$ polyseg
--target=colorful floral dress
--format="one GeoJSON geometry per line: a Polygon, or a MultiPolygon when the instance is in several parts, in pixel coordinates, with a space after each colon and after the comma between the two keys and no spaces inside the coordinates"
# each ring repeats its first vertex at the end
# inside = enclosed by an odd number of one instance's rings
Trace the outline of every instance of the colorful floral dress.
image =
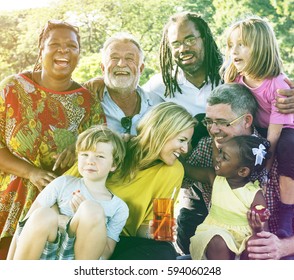
{"type": "MultiPolygon", "coordinates": [[[[54,155],[62,152],[65,148],[74,143],[78,134],[79,133],[92,125],[105,123],[105,116],[100,103],[89,91],[80,86],[72,90],[61,92],[57,92],[40,86],[32,81],[27,74],[17,74],[4,79],[0,84],[0,148],[8,148],[11,153],[17,157],[45,170],[51,171],[55,162],[54,155]]],[[[8,174],[0,170],[0,238],[13,236],[18,220],[23,218],[38,194],[38,189],[27,179],[21,178],[12,174],[8,174]]]]}

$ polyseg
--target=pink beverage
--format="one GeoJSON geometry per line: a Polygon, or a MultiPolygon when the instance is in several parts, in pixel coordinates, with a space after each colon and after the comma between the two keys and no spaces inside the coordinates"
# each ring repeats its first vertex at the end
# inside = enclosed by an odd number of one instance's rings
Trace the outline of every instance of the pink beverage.
{"type": "Polygon", "coordinates": [[[174,241],[173,231],[172,228],[174,224],[173,220],[174,210],[174,200],[170,198],[156,198],[153,202],[154,224],[154,238],[155,240],[166,241],[174,241]]]}

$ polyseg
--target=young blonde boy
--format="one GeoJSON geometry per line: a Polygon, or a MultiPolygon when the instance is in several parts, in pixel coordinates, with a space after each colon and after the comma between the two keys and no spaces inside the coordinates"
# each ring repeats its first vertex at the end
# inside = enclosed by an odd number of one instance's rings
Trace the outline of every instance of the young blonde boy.
{"type": "Polygon", "coordinates": [[[78,157],[78,168],[81,178],[64,175],[57,178],[49,184],[38,196],[29,211],[25,219],[19,223],[18,231],[14,237],[8,255],[8,259],[103,259],[108,259],[114,250],[120,234],[126,222],[129,212],[127,205],[119,198],[111,193],[106,187],[106,180],[112,173],[120,168],[125,156],[125,146],[120,136],[104,126],[96,126],[88,129],[79,135],[76,145],[76,150],[78,157]],[[70,217],[65,230],[60,230],[58,226],[58,219],[59,214],[70,217]],[[58,213],[51,208],[55,203],[58,207],[58,213]]]}

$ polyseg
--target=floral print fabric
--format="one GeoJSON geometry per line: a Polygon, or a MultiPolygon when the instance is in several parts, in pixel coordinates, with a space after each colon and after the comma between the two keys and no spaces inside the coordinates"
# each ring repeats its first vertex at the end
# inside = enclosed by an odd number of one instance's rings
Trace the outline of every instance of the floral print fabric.
{"type": "MultiPolygon", "coordinates": [[[[35,83],[24,74],[19,74],[8,77],[0,83],[0,148],[8,148],[11,153],[21,159],[37,167],[47,170],[51,170],[55,162],[54,156],[75,142],[77,136],[80,132],[93,125],[105,123],[105,117],[100,103],[89,91],[82,87],[73,90],[62,92],[58,92],[47,89],[40,86],[35,83]]],[[[5,173],[0,170],[0,237],[13,236],[18,220],[24,217],[38,193],[38,189],[28,180],[14,175],[5,173]]],[[[59,170],[60,175],[64,170],[59,170]]]]}

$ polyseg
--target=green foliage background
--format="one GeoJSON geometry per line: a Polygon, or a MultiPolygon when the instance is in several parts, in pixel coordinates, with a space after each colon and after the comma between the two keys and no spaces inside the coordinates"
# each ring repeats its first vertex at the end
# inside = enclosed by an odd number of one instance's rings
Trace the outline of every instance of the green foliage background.
{"type": "Polygon", "coordinates": [[[163,27],[169,16],[176,12],[186,10],[200,13],[208,23],[221,50],[224,51],[224,32],[229,25],[237,19],[249,14],[254,14],[269,19],[275,31],[278,40],[286,74],[293,79],[294,77],[293,52],[294,48],[293,15],[294,0],[240,0],[236,1],[232,0],[130,0],[64,0],[56,1],[52,0],[50,7],[15,11],[11,12],[0,12],[0,80],[9,75],[33,68],[37,55],[37,41],[40,30],[49,19],[62,19],[73,23],[79,26],[82,42],[82,53],[78,68],[74,72],[73,78],[81,83],[97,75],[101,75],[100,64],[100,50],[105,40],[114,33],[120,31],[129,31],[138,38],[143,47],[145,55],[145,69],[139,83],[145,83],[154,73],[159,72],[159,46],[163,27]]]}

